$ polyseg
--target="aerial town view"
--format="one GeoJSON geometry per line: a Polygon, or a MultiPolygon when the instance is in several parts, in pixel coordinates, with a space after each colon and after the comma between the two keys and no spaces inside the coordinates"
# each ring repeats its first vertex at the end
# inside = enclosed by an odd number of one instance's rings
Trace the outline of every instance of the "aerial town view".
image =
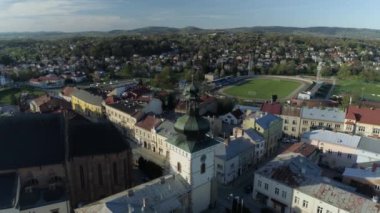
{"type": "Polygon", "coordinates": [[[201,213],[380,213],[380,0],[333,0],[306,1],[302,0],[176,0],[0,0],[0,213],[201,213]]]}

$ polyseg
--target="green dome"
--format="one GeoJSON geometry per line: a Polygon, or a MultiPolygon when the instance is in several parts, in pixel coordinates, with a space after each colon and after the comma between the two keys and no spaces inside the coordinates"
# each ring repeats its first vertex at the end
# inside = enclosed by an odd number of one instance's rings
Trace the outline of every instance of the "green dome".
{"type": "Polygon", "coordinates": [[[186,114],[187,115],[181,116],[183,117],[178,118],[174,126],[174,129],[179,133],[185,134],[187,138],[197,138],[202,137],[209,131],[210,127],[208,120],[200,116],[194,116],[186,114]]]}

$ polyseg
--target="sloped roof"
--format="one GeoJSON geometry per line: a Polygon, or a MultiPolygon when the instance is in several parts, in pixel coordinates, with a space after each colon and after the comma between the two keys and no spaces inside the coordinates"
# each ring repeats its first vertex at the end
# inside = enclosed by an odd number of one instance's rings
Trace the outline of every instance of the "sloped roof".
{"type": "Polygon", "coordinates": [[[75,210],[76,213],[98,212],[102,213],[115,212],[128,212],[133,209],[133,212],[171,212],[174,210],[183,208],[183,204],[181,198],[190,192],[190,187],[182,177],[178,175],[169,175],[162,177],[137,186],[105,198],[96,202],[75,210]],[[144,198],[145,200],[145,206],[144,211],[142,210],[144,198]]]}
{"type": "Polygon", "coordinates": [[[261,111],[273,114],[280,115],[281,113],[281,103],[277,102],[266,102],[264,103],[263,103],[261,107],[261,111]]]}
{"type": "Polygon", "coordinates": [[[252,149],[256,146],[248,140],[242,137],[239,137],[229,142],[226,148],[226,152],[225,159],[227,160],[231,159],[240,154],[250,149],[252,149]]]}
{"type": "Polygon", "coordinates": [[[136,124],[136,126],[137,126],[149,131],[153,129],[161,123],[161,119],[158,118],[157,119],[155,115],[147,115],[147,116],[136,124]]]}
{"type": "Polygon", "coordinates": [[[118,153],[123,151],[127,149],[128,147],[121,134],[113,125],[105,123],[93,123],[85,121],[71,121],[69,124],[69,153],[70,157],[75,157],[84,156],[105,154],[112,153],[118,153]]]}
{"type": "Polygon", "coordinates": [[[72,96],[76,97],[81,100],[94,105],[101,106],[103,99],[101,96],[94,95],[89,92],[88,92],[84,90],[76,89],[72,94],[72,96]]]}
{"type": "Polygon", "coordinates": [[[258,133],[257,133],[255,129],[251,128],[244,130],[244,134],[246,138],[247,137],[256,142],[260,142],[264,141],[264,138],[258,133]]]}
{"type": "Polygon", "coordinates": [[[317,149],[318,148],[310,144],[301,142],[299,143],[297,143],[293,144],[281,153],[288,153],[292,152],[295,153],[299,153],[306,157],[308,157],[314,153],[317,149]]]}
{"type": "Polygon", "coordinates": [[[45,165],[56,164],[60,163],[64,161],[64,152],[65,148],[64,143],[64,131],[63,118],[61,115],[53,114],[24,114],[11,117],[1,117],[0,120],[0,170],[3,170],[45,165]]]}
{"type": "Polygon", "coordinates": [[[367,151],[374,153],[379,153],[380,155],[380,140],[378,139],[371,138],[362,136],[360,140],[358,145],[358,149],[364,150],[367,151]]]}
{"type": "Polygon", "coordinates": [[[345,117],[346,119],[355,120],[358,122],[368,124],[380,125],[380,109],[360,108],[362,107],[354,106],[349,106],[345,117]]]}
{"type": "Polygon", "coordinates": [[[303,107],[301,113],[301,117],[303,118],[317,120],[321,120],[335,122],[339,122],[343,123],[345,118],[345,113],[344,111],[337,108],[328,108],[330,107],[323,108],[319,108],[315,107],[311,108],[307,107],[303,107]]]}
{"type": "Polygon", "coordinates": [[[212,138],[208,137],[201,138],[200,140],[196,141],[188,141],[185,135],[177,133],[174,137],[168,139],[168,142],[173,145],[189,153],[193,153],[206,148],[209,147],[213,146],[219,143],[219,142],[212,138]]]}
{"type": "Polygon", "coordinates": [[[262,128],[267,129],[269,128],[271,123],[274,121],[279,120],[280,118],[272,114],[267,114],[265,115],[260,118],[259,118],[256,120],[257,124],[261,126],[262,128]]]}
{"type": "Polygon", "coordinates": [[[307,132],[302,135],[302,138],[309,140],[318,140],[322,142],[327,142],[339,145],[355,148],[357,148],[361,137],[356,135],[352,135],[343,133],[330,131],[326,130],[312,130],[314,131],[307,132]]]}

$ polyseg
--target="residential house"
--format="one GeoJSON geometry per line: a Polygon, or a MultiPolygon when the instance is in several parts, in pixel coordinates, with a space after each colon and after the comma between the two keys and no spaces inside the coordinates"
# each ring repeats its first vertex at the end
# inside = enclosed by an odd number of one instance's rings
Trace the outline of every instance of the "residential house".
{"type": "Polygon", "coordinates": [[[287,136],[294,137],[298,137],[300,136],[301,116],[301,108],[293,106],[287,105],[282,106],[282,111],[280,117],[282,118],[283,124],[283,133],[287,136]]]}
{"type": "Polygon", "coordinates": [[[249,141],[255,145],[254,163],[256,164],[260,162],[264,157],[266,153],[266,147],[264,138],[254,129],[253,128],[245,129],[245,130],[241,128],[236,127],[233,129],[233,133],[235,138],[240,137],[242,137],[249,140],[249,141]]]}
{"type": "Polygon", "coordinates": [[[290,213],[313,212],[321,213],[328,212],[334,213],[347,212],[368,212],[375,213],[379,212],[378,203],[364,197],[355,193],[355,188],[346,185],[321,176],[321,169],[308,159],[300,154],[290,153],[280,155],[256,171],[254,177],[254,191],[253,196],[262,201],[269,207],[278,212],[290,213]]]}
{"type": "Polygon", "coordinates": [[[368,108],[364,108],[357,106],[349,106],[346,113],[344,121],[344,131],[350,133],[366,136],[373,137],[379,137],[380,133],[380,109],[368,108]]]}
{"type": "Polygon", "coordinates": [[[316,129],[324,129],[336,131],[343,131],[344,129],[344,124],[345,112],[342,110],[338,108],[315,108],[317,107],[310,108],[306,107],[302,107],[301,114],[301,125],[300,134],[316,129]]]}
{"type": "Polygon", "coordinates": [[[224,122],[231,125],[237,125],[241,124],[243,117],[244,114],[243,113],[240,109],[235,109],[235,110],[224,115],[220,116],[220,117],[222,120],[224,122]]]}
{"type": "Polygon", "coordinates": [[[135,125],[144,115],[143,111],[142,113],[143,106],[134,102],[131,103],[126,101],[121,101],[110,104],[104,103],[103,105],[105,109],[105,114],[109,121],[110,121],[117,127],[121,130],[123,134],[133,140],[135,137],[135,125]]]}
{"type": "Polygon", "coordinates": [[[138,121],[135,126],[135,139],[137,140],[137,144],[141,146],[154,152],[159,152],[158,147],[156,143],[157,142],[156,133],[156,129],[158,126],[162,121],[159,117],[158,119],[155,115],[149,115],[145,116],[142,120],[138,121]]]}
{"type": "Polygon", "coordinates": [[[59,77],[54,74],[47,74],[49,75],[39,77],[37,78],[33,78],[29,80],[29,84],[32,86],[46,89],[59,88],[63,87],[64,85],[64,79],[63,79],[59,77]]]}
{"type": "Polygon", "coordinates": [[[282,105],[280,104],[282,103],[276,102],[272,100],[273,101],[269,101],[262,104],[260,111],[276,115],[281,115],[282,105]]]}
{"type": "Polygon", "coordinates": [[[312,162],[316,164],[318,164],[321,156],[320,154],[320,150],[315,146],[304,142],[298,142],[300,143],[295,143],[286,148],[282,153],[282,154],[291,153],[298,153],[302,155],[308,159],[312,162]]]}
{"type": "Polygon", "coordinates": [[[321,163],[327,165],[332,168],[337,168],[342,169],[346,167],[352,167],[356,163],[357,157],[357,148],[360,140],[360,136],[353,135],[325,130],[314,130],[309,132],[304,133],[301,138],[302,142],[308,143],[317,147],[322,153],[321,163]]]}
{"type": "Polygon", "coordinates": [[[74,87],[64,87],[62,91],[59,93],[59,97],[60,97],[67,101],[67,102],[71,102],[71,97],[73,93],[78,89],[74,87]]]}
{"type": "Polygon", "coordinates": [[[266,148],[266,152],[265,150],[267,156],[273,154],[278,147],[280,138],[282,137],[282,119],[279,117],[271,114],[256,112],[258,113],[252,113],[247,116],[244,120],[242,125],[244,130],[245,129],[254,128],[257,132],[261,134],[265,141],[266,148]]]}
{"type": "Polygon", "coordinates": [[[255,144],[251,143],[250,140],[243,137],[230,137],[227,139],[225,139],[225,145],[223,150],[215,155],[216,173],[215,175],[219,183],[227,184],[231,182],[247,171],[254,163],[255,144]]]}
{"type": "Polygon", "coordinates": [[[67,101],[57,98],[48,95],[44,95],[39,97],[32,100],[29,105],[30,105],[30,110],[31,112],[42,113],[49,113],[66,111],[71,109],[71,105],[67,101]]]}
{"type": "Polygon", "coordinates": [[[103,120],[103,110],[102,106],[103,98],[100,96],[91,94],[91,93],[84,90],[76,89],[72,94],[71,99],[72,109],[80,114],[93,121],[103,120]]]}

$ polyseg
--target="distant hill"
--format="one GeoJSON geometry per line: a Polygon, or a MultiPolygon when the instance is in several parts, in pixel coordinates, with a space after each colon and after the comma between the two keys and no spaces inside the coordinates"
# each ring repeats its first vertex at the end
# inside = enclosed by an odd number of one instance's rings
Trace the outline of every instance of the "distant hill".
{"type": "Polygon", "coordinates": [[[225,32],[237,33],[241,32],[270,33],[276,33],[294,35],[309,35],[314,36],[339,37],[365,39],[380,39],[380,30],[351,28],[327,27],[311,27],[307,28],[287,27],[272,26],[266,27],[247,27],[223,29],[203,29],[195,27],[176,28],[155,26],[151,27],[147,27],[130,30],[114,30],[106,32],[97,31],[77,32],[72,33],[58,32],[31,32],[9,33],[0,33],[0,40],[19,39],[55,39],[68,38],[80,36],[103,37],[108,37],[126,35],[144,35],[167,34],[173,34],[202,33],[225,32]]]}

